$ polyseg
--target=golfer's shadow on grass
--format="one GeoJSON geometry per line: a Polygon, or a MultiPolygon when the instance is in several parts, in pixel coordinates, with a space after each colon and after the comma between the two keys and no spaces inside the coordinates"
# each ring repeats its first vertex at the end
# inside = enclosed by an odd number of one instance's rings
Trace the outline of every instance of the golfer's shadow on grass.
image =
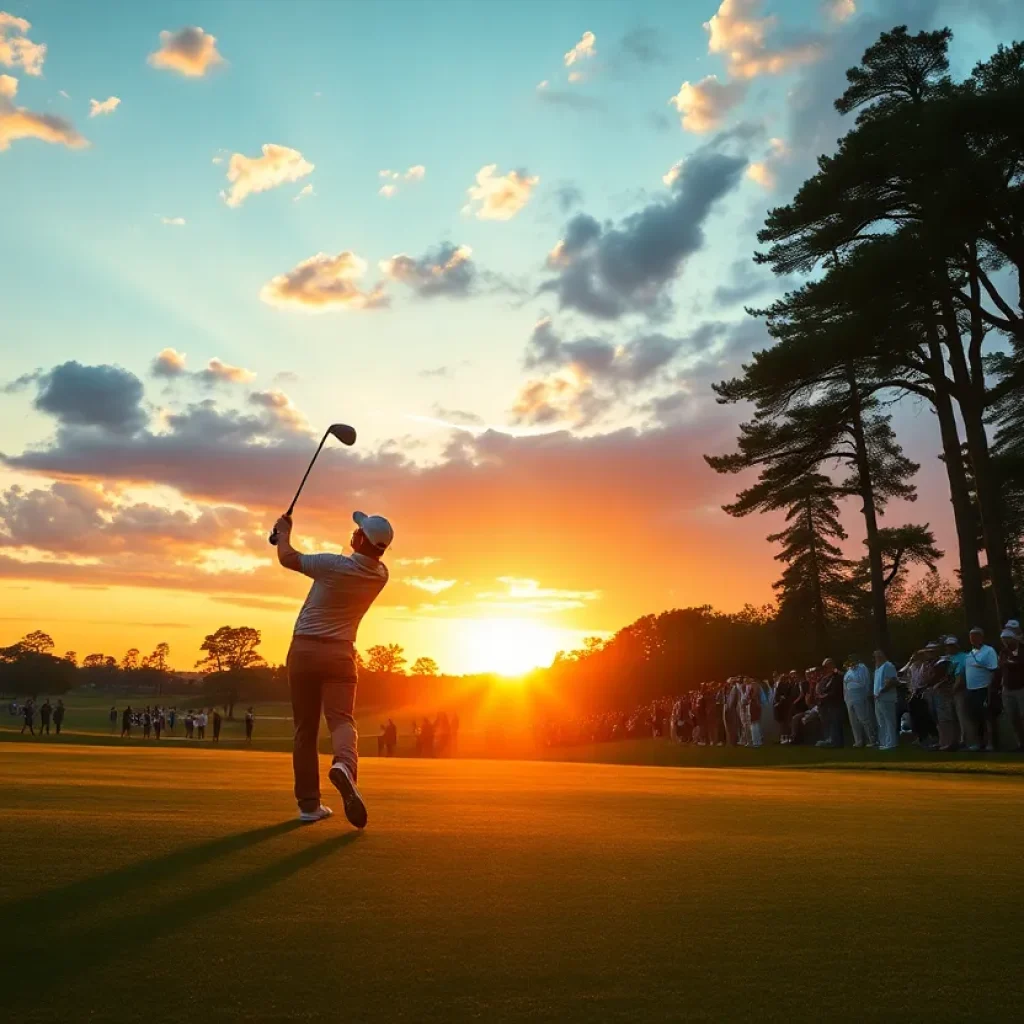
{"type": "MultiPolygon", "coordinates": [[[[169,935],[184,925],[195,925],[200,920],[285,879],[358,840],[360,832],[347,832],[306,848],[258,870],[201,891],[193,889],[169,903],[153,906],[106,922],[99,926],[53,930],[43,927],[27,905],[22,907],[22,923],[29,923],[30,937],[6,918],[8,907],[0,921],[0,963],[24,984],[7,993],[13,1000],[38,998],[41,985],[57,989],[63,981],[100,966],[146,944],[169,935]]],[[[155,881],[302,826],[294,821],[232,836],[104,875],[94,881],[102,895],[85,892],[88,881],[56,890],[66,895],[73,889],[78,912],[113,897],[115,891],[123,894],[125,884],[149,885],[155,881]]],[[[65,915],[51,913],[49,925],[65,915]]],[[[18,901],[25,905],[35,901],[18,901]]]]}

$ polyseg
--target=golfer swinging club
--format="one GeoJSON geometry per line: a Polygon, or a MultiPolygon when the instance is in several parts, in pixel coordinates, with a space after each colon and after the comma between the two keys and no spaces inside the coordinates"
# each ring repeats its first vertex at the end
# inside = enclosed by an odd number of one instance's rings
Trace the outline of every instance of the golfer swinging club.
{"type": "Polygon", "coordinates": [[[293,768],[300,821],[315,822],[332,816],[332,811],[320,801],[318,735],[322,710],[331,735],[333,759],[328,778],[341,794],[347,820],[360,830],[367,825],[367,810],[356,785],[358,764],[357,731],[353,714],[357,676],[354,646],[359,623],[390,577],[387,569],[380,559],[393,540],[393,529],[385,518],[357,512],[352,515],[357,527],[351,537],[351,556],[330,553],[302,554],[291,544],[292,518],[287,514],[276,521],[278,559],[282,566],[310,577],[314,581],[298,617],[286,662],[294,720],[293,768]]]}

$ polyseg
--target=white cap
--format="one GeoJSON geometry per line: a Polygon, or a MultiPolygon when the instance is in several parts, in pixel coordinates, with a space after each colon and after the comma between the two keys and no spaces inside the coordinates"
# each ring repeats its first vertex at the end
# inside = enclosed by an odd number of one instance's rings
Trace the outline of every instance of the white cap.
{"type": "Polygon", "coordinates": [[[370,542],[382,551],[386,549],[392,542],[394,538],[394,531],[388,520],[381,516],[369,515],[357,510],[353,515],[353,520],[370,542]]]}
{"type": "Polygon", "coordinates": [[[1005,629],[1012,630],[1019,632],[1021,631],[1021,625],[1019,620],[1013,619],[1009,619],[1005,624],[1005,629]]]}
{"type": "Polygon", "coordinates": [[[959,643],[958,638],[952,635],[950,635],[945,637],[944,643],[947,645],[958,645],[959,643]]]}
{"type": "Polygon", "coordinates": [[[1001,638],[1006,639],[1019,639],[1019,634],[1010,628],[1006,628],[1000,633],[1001,638]]]}

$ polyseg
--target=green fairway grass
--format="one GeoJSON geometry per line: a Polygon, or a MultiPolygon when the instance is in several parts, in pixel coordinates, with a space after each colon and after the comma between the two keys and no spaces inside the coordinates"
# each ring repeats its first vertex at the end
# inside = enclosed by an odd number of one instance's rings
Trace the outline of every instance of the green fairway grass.
{"type": "Polygon", "coordinates": [[[187,758],[165,749],[33,743],[0,744],[0,946],[2,1019],[21,1022],[136,1021],[714,1021],[757,1018],[774,1021],[1006,1021],[1019,1016],[1024,780],[1012,777],[849,771],[710,770],[512,761],[366,759],[360,779],[371,811],[368,831],[356,834],[341,817],[309,827],[294,824],[289,759],[276,752],[195,749],[187,758]]]}

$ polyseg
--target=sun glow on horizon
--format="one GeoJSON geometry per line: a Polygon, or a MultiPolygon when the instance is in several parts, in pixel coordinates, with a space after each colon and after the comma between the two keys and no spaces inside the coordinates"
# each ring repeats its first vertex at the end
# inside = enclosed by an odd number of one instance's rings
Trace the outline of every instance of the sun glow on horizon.
{"type": "Polygon", "coordinates": [[[459,644],[462,649],[462,661],[473,666],[472,671],[492,672],[507,677],[518,677],[536,668],[550,665],[558,651],[568,646],[564,630],[524,618],[487,618],[467,621],[460,632],[459,644]]]}

